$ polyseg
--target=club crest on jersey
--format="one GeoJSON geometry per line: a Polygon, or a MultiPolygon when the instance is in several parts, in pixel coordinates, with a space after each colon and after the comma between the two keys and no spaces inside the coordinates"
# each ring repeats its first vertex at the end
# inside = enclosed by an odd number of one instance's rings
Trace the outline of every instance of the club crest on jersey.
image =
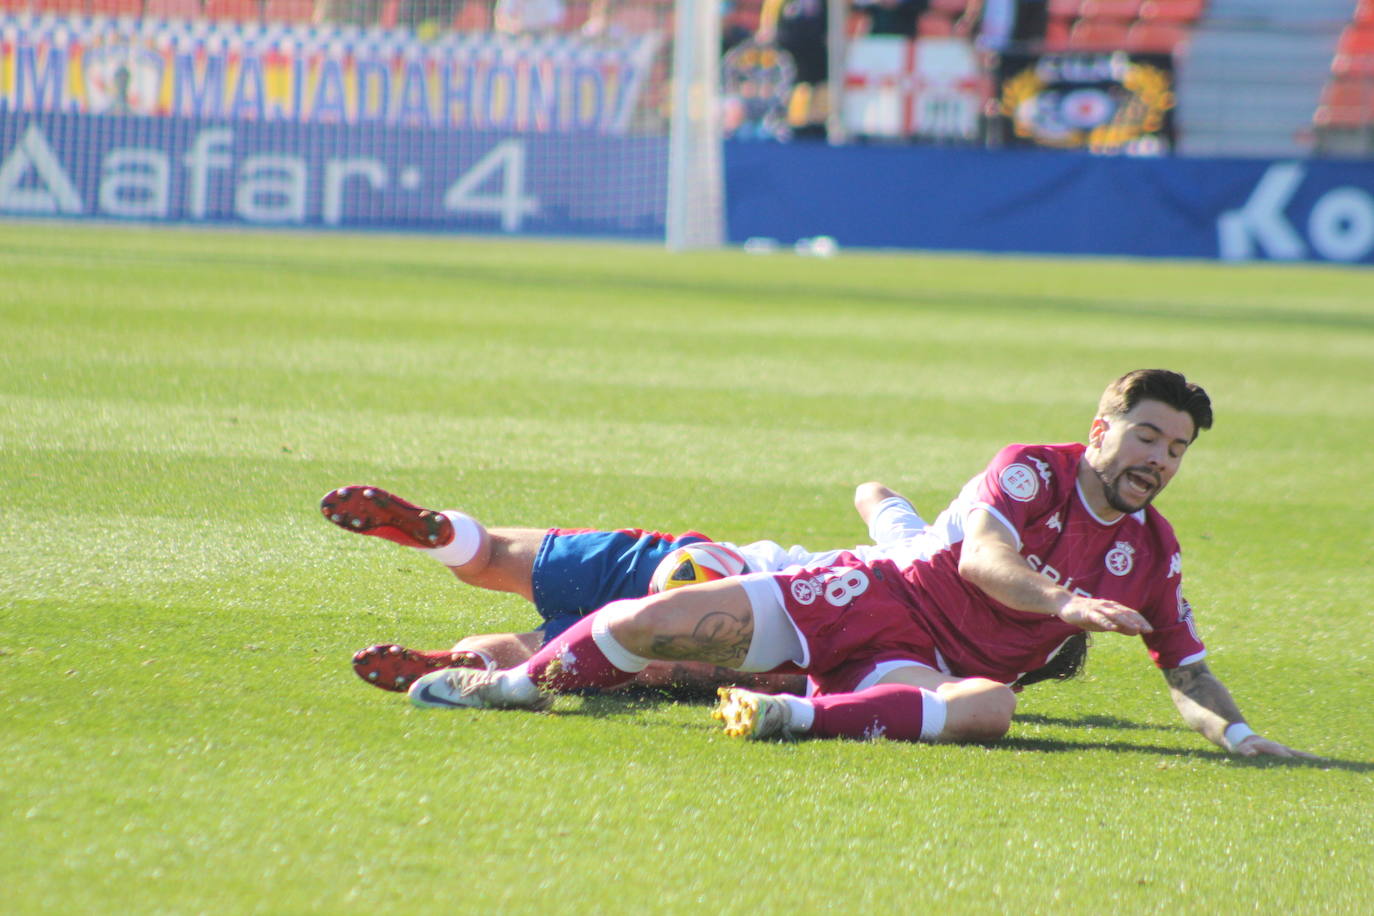
{"type": "Polygon", "coordinates": [[[794,600],[800,604],[807,605],[814,603],[818,596],[819,592],[817,585],[813,580],[806,578],[793,579],[791,586],[791,593],[794,600]]]}
{"type": "Polygon", "coordinates": [[[1118,541],[1112,550],[1106,554],[1105,563],[1107,570],[1115,576],[1124,576],[1131,572],[1133,567],[1134,549],[1131,545],[1123,541],[1118,541]]]}
{"type": "Polygon", "coordinates": [[[1014,500],[1021,502],[1028,502],[1035,497],[1039,489],[1039,483],[1035,471],[1027,465],[1022,463],[1016,463],[1008,466],[1001,471],[998,480],[1003,491],[1014,500]]]}

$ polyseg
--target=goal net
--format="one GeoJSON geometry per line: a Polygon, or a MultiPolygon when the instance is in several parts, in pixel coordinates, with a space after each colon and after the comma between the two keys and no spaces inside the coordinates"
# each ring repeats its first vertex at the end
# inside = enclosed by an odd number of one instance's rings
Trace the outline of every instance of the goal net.
{"type": "Polygon", "coordinates": [[[663,239],[676,248],[719,244],[723,235],[718,118],[719,3],[704,0],[593,0],[496,0],[454,0],[168,0],[8,0],[0,18],[0,215],[155,221],[663,239]]]}

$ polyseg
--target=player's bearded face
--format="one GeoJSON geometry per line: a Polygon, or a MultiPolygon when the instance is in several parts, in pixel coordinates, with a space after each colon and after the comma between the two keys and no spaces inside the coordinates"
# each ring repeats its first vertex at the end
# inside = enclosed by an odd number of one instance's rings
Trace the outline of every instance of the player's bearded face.
{"type": "Polygon", "coordinates": [[[1097,421],[1094,426],[1095,453],[1089,460],[1102,487],[1105,500],[1113,510],[1123,513],[1135,512],[1147,507],[1163,489],[1177,471],[1195,430],[1191,418],[1187,413],[1156,402],[1144,401],[1125,415],[1097,421]]]}

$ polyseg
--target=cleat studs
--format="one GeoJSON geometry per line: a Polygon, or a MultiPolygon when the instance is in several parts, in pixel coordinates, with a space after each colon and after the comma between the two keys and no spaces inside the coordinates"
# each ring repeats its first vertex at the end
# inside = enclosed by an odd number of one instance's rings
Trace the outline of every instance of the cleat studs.
{"type": "MultiPolygon", "coordinates": [[[[337,523],[341,523],[343,520],[343,515],[336,513],[329,515],[331,521],[337,523]]],[[[325,514],[329,514],[327,509],[325,514]]]]}
{"type": "Polygon", "coordinates": [[[357,518],[351,519],[350,524],[353,528],[361,528],[363,524],[362,520],[357,518]]]}
{"type": "Polygon", "coordinates": [[[367,677],[369,681],[370,680],[375,681],[378,676],[378,672],[373,671],[368,673],[367,677]]]}
{"type": "Polygon", "coordinates": [[[428,535],[428,540],[432,543],[438,541],[438,536],[439,535],[435,534],[428,535]]]}
{"type": "Polygon", "coordinates": [[[364,498],[368,499],[372,499],[375,495],[375,490],[369,488],[363,490],[362,494],[364,498]]]}
{"type": "Polygon", "coordinates": [[[398,655],[402,653],[402,647],[394,645],[388,648],[388,653],[394,655],[398,655]]]}
{"type": "Polygon", "coordinates": [[[404,687],[406,683],[407,679],[403,676],[397,676],[395,679],[395,686],[400,687],[404,687]]]}

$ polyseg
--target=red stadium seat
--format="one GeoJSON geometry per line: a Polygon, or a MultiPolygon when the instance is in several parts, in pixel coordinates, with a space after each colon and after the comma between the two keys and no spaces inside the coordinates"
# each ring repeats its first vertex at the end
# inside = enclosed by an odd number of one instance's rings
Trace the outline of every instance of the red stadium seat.
{"type": "Polygon", "coordinates": [[[1085,0],[1079,12],[1080,17],[1097,20],[1115,20],[1128,22],[1135,20],[1139,16],[1142,0],[1085,0]]]}
{"type": "Polygon", "coordinates": [[[1206,0],[1148,0],[1141,5],[1140,18],[1146,20],[1158,20],[1191,23],[1201,19],[1206,0]]]}
{"type": "Polygon", "coordinates": [[[1324,89],[1319,106],[1314,117],[1314,124],[1319,127],[1340,129],[1374,127],[1374,79],[1347,79],[1332,79],[1324,89]]]}
{"type": "Polygon", "coordinates": [[[457,11],[451,24],[451,28],[455,31],[488,31],[491,27],[491,17],[488,5],[480,0],[468,0],[457,11]]]}
{"type": "Polygon", "coordinates": [[[261,19],[261,8],[258,0],[205,0],[204,14],[208,19],[220,21],[255,22],[261,19]]]}
{"type": "Polygon", "coordinates": [[[1351,26],[1346,28],[1339,39],[1332,67],[1333,73],[1339,76],[1351,76],[1374,75],[1374,28],[1362,28],[1351,26]]]}
{"type": "Polygon", "coordinates": [[[1068,18],[1054,17],[1048,20],[1045,33],[1044,46],[1046,51],[1061,51],[1068,48],[1071,22],[1068,18]]]}
{"type": "Polygon", "coordinates": [[[144,0],[92,0],[90,10],[93,15],[136,18],[143,16],[144,0]]]}
{"type": "Polygon", "coordinates": [[[935,12],[926,12],[918,18],[917,31],[918,37],[947,37],[953,35],[954,29],[954,20],[945,15],[935,12]]]}
{"type": "Polygon", "coordinates": [[[30,7],[30,0],[0,0],[0,13],[21,13],[28,12],[30,7]]]}
{"type": "Polygon", "coordinates": [[[200,0],[146,0],[144,16],[151,18],[174,19],[197,19],[202,15],[202,8],[200,0]]]}
{"type": "Polygon", "coordinates": [[[265,0],[262,17],[265,22],[296,24],[308,24],[314,20],[315,12],[315,0],[265,0]]]}
{"type": "Polygon", "coordinates": [[[1354,16],[1353,21],[1357,26],[1374,27],[1374,0],[1360,0],[1354,16]]]}
{"type": "Polygon", "coordinates": [[[968,0],[930,0],[927,11],[938,13],[950,18],[957,18],[965,12],[968,5],[968,0]]]}
{"type": "Polygon", "coordinates": [[[1071,19],[1078,17],[1085,0],[1048,0],[1048,16],[1052,18],[1071,19]]]}
{"type": "Polygon", "coordinates": [[[1131,25],[1126,40],[1126,48],[1131,51],[1145,53],[1171,54],[1176,52],[1188,38],[1191,30],[1186,24],[1162,20],[1154,21],[1141,20],[1131,25]]]}
{"type": "Polygon", "coordinates": [[[1083,19],[1076,22],[1069,34],[1068,47],[1072,50],[1120,50],[1126,47],[1129,28],[1125,22],[1113,20],[1099,20],[1083,19]]]}
{"type": "Polygon", "coordinates": [[[78,16],[87,14],[88,0],[34,0],[31,8],[33,12],[64,16],[78,16]]]}

